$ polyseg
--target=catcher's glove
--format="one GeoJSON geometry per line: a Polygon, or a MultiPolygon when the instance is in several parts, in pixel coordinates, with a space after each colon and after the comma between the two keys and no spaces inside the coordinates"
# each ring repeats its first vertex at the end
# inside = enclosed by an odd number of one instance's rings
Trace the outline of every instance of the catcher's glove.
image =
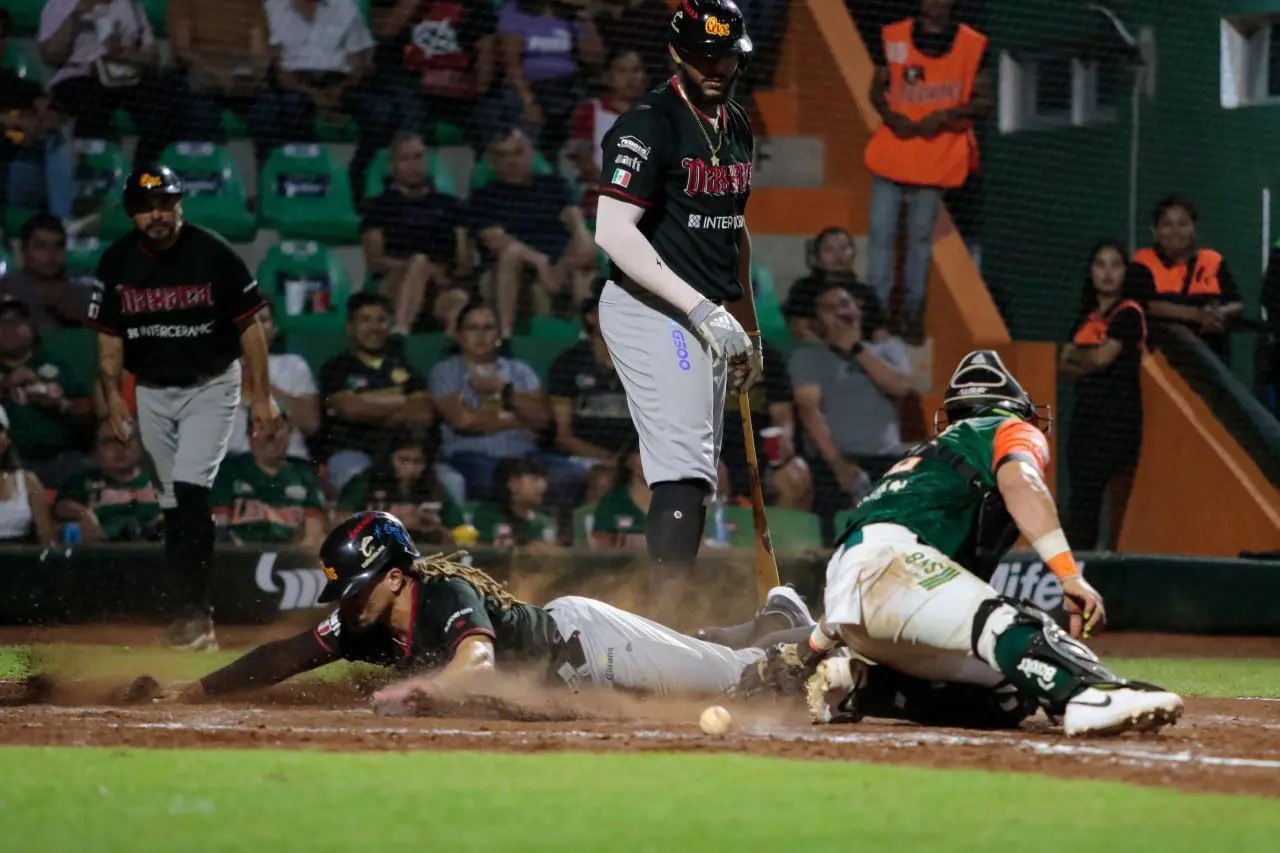
{"type": "Polygon", "coordinates": [[[804,665],[797,652],[797,644],[777,644],[766,650],[766,657],[744,669],[732,693],[737,698],[750,698],[764,696],[804,696],[806,680],[815,672],[813,668],[804,665]]]}
{"type": "Polygon", "coordinates": [[[859,721],[862,715],[858,708],[857,697],[859,688],[867,683],[867,666],[863,661],[844,656],[830,656],[821,662],[807,681],[805,687],[807,704],[812,724],[854,723],[859,721]]]}

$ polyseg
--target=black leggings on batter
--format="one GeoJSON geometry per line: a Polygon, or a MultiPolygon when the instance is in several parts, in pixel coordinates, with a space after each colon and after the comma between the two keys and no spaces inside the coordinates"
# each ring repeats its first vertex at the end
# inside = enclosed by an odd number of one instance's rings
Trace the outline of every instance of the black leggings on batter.
{"type": "Polygon", "coordinates": [[[180,569],[184,581],[177,603],[182,616],[212,615],[211,580],[211,568],[215,537],[215,529],[209,499],[210,489],[190,483],[175,482],[173,488],[178,507],[165,511],[165,550],[167,559],[180,569]]]}

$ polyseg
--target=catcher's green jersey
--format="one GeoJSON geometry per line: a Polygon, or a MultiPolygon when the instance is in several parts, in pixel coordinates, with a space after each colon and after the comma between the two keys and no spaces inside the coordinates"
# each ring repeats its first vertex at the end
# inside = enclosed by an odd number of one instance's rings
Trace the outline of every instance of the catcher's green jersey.
{"type": "Polygon", "coordinates": [[[983,498],[996,488],[996,472],[1001,462],[1013,455],[1036,460],[1042,472],[1050,457],[1046,437],[1033,426],[1016,418],[994,416],[968,419],[953,424],[928,443],[920,445],[889,470],[854,511],[849,525],[854,530],[873,523],[894,523],[910,529],[924,543],[956,559],[973,529],[983,498]],[[934,444],[942,453],[916,453],[934,444]],[[954,462],[961,460],[973,469],[962,472],[954,462]]]}
{"type": "Polygon", "coordinates": [[[310,469],[288,460],[274,476],[263,470],[249,453],[230,457],[223,464],[214,485],[211,496],[216,522],[227,527],[243,542],[262,543],[288,543],[300,538],[308,514],[322,514],[324,506],[323,488],[317,476],[310,469]]]}

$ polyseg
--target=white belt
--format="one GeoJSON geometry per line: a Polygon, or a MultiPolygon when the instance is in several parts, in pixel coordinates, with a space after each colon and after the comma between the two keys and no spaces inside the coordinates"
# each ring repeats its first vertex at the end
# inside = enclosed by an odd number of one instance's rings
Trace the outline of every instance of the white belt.
{"type": "Polygon", "coordinates": [[[858,532],[861,536],[861,544],[879,545],[890,544],[918,544],[919,540],[916,534],[904,526],[892,523],[873,523],[861,527],[858,532]]]}

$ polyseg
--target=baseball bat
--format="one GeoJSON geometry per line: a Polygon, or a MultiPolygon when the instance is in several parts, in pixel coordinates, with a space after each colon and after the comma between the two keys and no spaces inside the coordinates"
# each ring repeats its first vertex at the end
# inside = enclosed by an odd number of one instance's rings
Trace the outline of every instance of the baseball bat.
{"type": "Polygon", "coordinates": [[[780,584],[779,574],[768,525],[760,476],[748,393],[741,393],[739,399],[752,505],[755,539],[754,543],[757,601],[763,605],[770,589],[780,584]]]}

